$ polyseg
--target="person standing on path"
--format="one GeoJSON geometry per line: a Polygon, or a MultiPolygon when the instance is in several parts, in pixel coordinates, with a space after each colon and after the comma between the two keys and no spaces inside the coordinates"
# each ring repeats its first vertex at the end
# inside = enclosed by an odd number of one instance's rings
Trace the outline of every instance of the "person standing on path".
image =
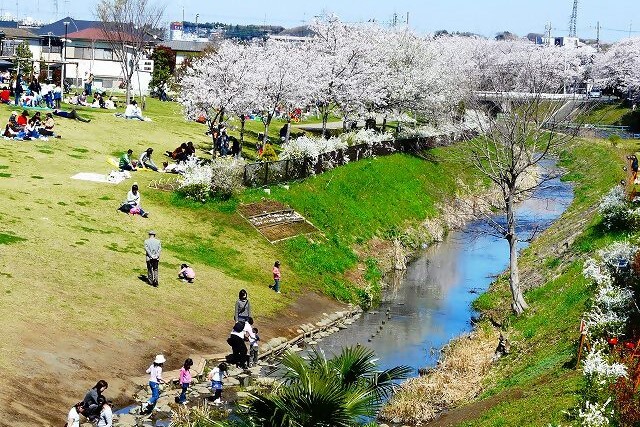
{"type": "Polygon", "coordinates": [[[235,322],[241,321],[246,322],[251,316],[251,306],[249,301],[247,292],[244,288],[239,291],[239,296],[235,306],[234,317],[235,322]]]}
{"type": "Polygon", "coordinates": [[[214,404],[221,404],[223,403],[221,399],[223,384],[223,379],[228,373],[228,367],[226,363],[222,362],[218,366],[213,368],[209,373],[208,378],[211,382],[211,388],[214,392],[213,401],[214,404]]]}
{"type": "Polygon", "coordinates": [[[152,410],[160,396],[160,392],[159,385],[165,382],[162,377],[162,371],[163,365],[166,361],[165,357],[161,354],[159,354],[155,357],[154,361],[146,371],[146,372],[150,374],[149,385],[152,393],[148,402],[142,406],[141,412],[146,413],[152,410]]]}
{"type": "Polygon", "coordinates": [[[191,383],[192,377],[190,371],[191,366],[193,365],[193,361],[191,358],[187,358],[184,363],[183,367],[179,370],[179,381],[181,388],[181,392],[180,396],[176,398],[176,403],[185,404],[187,399],[186,396],[187,391],[191,383]]]}
{"type": "Polygon", "coordinates": [[[280,263],[279,261],[275,261],[273,269],[273,274],[274,284],[268,286],[272,289],[277,293],[280,293],[280,281],[281,277],[280,268],[280,263]]]}
{"type": "Polygon", "coordinates": [[[156,232],[152,230],[148,232],[149,238],[144,242],[144,246],[146,254],[146,261],[148,274],[147,277],[149,283],[154,287],[158,287],[158,269],[161,250],[161,243],[156,237],[156,232]]]}

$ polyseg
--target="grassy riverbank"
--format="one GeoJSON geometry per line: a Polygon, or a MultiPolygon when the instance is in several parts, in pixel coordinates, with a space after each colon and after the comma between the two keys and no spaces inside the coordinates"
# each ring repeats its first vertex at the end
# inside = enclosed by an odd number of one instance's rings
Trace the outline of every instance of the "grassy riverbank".
{"type": "Polygon", "coordinates": [[[566,425],[572,422],[565,412],[578,406],[583,379],[581,370],[575,370],[579,323],[591,293],[581,272],[584,260],[597,249],[627,236],[603,231],[594,209],[600,198],[623,178],[623,152],[637,150],[635,143],[616,150],[603,140],[576,141],[561,154],[561,163],[570,173],[565,177],[575,183],[575,199],[563,216],[524,251],[520,260],[522,284],[529,289],[525,296],[531,308],[522,316],[517,318],[509,314],[508,276],[502,276],[494,284],[489,292],[479,297],[473,305],[494,323],[501,324],[512,345],[511,354],[494,365],[485,378],[482,394],[474,401],[451,412],[435,425],[446,425],[447,419],[455,425],[474,426],[557,425],[566,425]]]}

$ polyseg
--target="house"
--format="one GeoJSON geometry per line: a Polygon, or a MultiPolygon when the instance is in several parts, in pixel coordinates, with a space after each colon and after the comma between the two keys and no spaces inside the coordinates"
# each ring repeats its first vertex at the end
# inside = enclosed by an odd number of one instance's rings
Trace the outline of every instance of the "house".
{"type": "MultiPolygon", "coordinates": [[[[42,38],[41,47],[41,57],[46,61],[65,65],[65,80],[78,87],[82,87],[82,81],[87,73],[94,74],[94,87],[103,89],[118,88],[124,79],[120,60],[114,52],[109,39],[109,34],[105,32],[102,22],[96,21],[77,20],[68,17],[42,27],[36,33],[42,38]],[[49,41],[53,41],[51,49],[49,47],[49,41]]],[[[134,91],[147,91],[153,69],[153,61],[144,58],[139,64],[131,82],[134,91]]]]}
{"type": "Polygon", "coordinates": [[[186,59],[202,55],[205,49],[212,46],[212,43],[208,42],[189,41],[177,40],[167,41],[159,42],[158,45],[166,47],[172,50],[176,53],[176,67],[179,67],[186,59]]]}

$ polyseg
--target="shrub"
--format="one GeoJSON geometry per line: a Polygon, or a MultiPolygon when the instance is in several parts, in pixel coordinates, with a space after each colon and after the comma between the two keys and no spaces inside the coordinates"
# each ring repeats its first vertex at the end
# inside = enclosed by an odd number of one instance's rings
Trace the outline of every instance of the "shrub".
{"type": "Polygon", "coordinates": [[[347,148],[347,144],[339,138],[332,137],[328,139],[320,138],[314,138],[306,136],[303,136],[292,140],[282,146],[281,159],[296,159],[309,158],[316,159],[322,154],[347,148]]]}
{"type": "Polygon", "coordinates": [[[188,199],[204,202],[210,197],[212,188],[212,171],[211,167],[200,162],[198,158],[192,155],[185,163],[185,167],[180,181],[180,185],[178,191],[188,199]]]}
{"type": "Polygon", "coordinates": [[[607,138],[610,143],[611,143],[612,147],[617,147],[617,146],[621,140],[621,139],[620,135],[616,134],[612,134],[607,138]]]}
{"type": "Polygon", "coordinates": [[[622,186],[617,185],[606,195],[602,199],[599,205],[598,210],[602,217],[604,226],[608,229],[621,229],[627,226],[630,216],[630,210],[627,203],[625,191],[622,186]]]}
{"type": "Polygon", "coordinates": [[[611,399],[609,399],[604,403],[602,404],[586,402],[585,409],[579,409],[578,415],[582,427],[599,427],[608,426],[610,423],[609,417],[612,411],[605,408],[610,403],[611,399]]]}
{"type": "Polygon", "coordinates": [[[188,199],[204,202],[212,196],[223,198],[227,198],[241,190],[242,186],[245,161],[240,159],[236,159],[229,157],[218,157],[208,164],[203,163],[195,157],[191,157],[186,163],[184,172],[180,181],[180,186],[178,191],[188,199]]]}
{"type": "Polygon", "coordinates": [[[245,160],[229,157],[218,157],[212,161],[210,167],[212,172],[211,183],[211,191],[216,197],[227,198],[234,194],[238,193],[243,188],[243,176],[245,164],[245,160]]]}
{"type": "Polygon", "coordinates": [[[268,161],[276,161],[278,160],[278,156],[272,144],[265,144],[261,157],[263,160],[268,161]]]}
{"type": "Polygon", "coordinates": [[[595,350],[588,353],[584,360],[583,371],[584,375],[600,386],[611,384],[621,377],[627,377],[627,370],[626,366],[620,363],[609,363],[605,356],[599,350],[595,350]]]}

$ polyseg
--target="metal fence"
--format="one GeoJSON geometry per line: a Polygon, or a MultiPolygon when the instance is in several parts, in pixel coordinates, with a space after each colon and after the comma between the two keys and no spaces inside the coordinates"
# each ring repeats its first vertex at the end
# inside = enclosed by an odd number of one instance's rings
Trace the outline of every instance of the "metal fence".
{"type": "Polygon", "coordinates": [[[307,178],[312,175],[320,174],[347,163],[375,156],[384,156],[399,152],[417,152],[475,136],[472,132],[461,135],[444,135],[436,137],[401,139],[373,144],[359,144],[350,146],[345,149],[322,154],[316,158],[289,159],[270,162],[259,162],[247,164],[244,169],[243,182],[246,187],[264,186],[307,178]]]}
{"type": "Polygon", "coordinates": [[[640,134],[631,131],[630,127],[625,126],[602,125],[571,123],[564,123],[560,124],[546,124],[544,127],[548,129],[553,128],[560,131],[568,131],[580,137],[586,137],[606,139],[613,135],[617,135],[623,139],[640,139],[640,134]]]}

